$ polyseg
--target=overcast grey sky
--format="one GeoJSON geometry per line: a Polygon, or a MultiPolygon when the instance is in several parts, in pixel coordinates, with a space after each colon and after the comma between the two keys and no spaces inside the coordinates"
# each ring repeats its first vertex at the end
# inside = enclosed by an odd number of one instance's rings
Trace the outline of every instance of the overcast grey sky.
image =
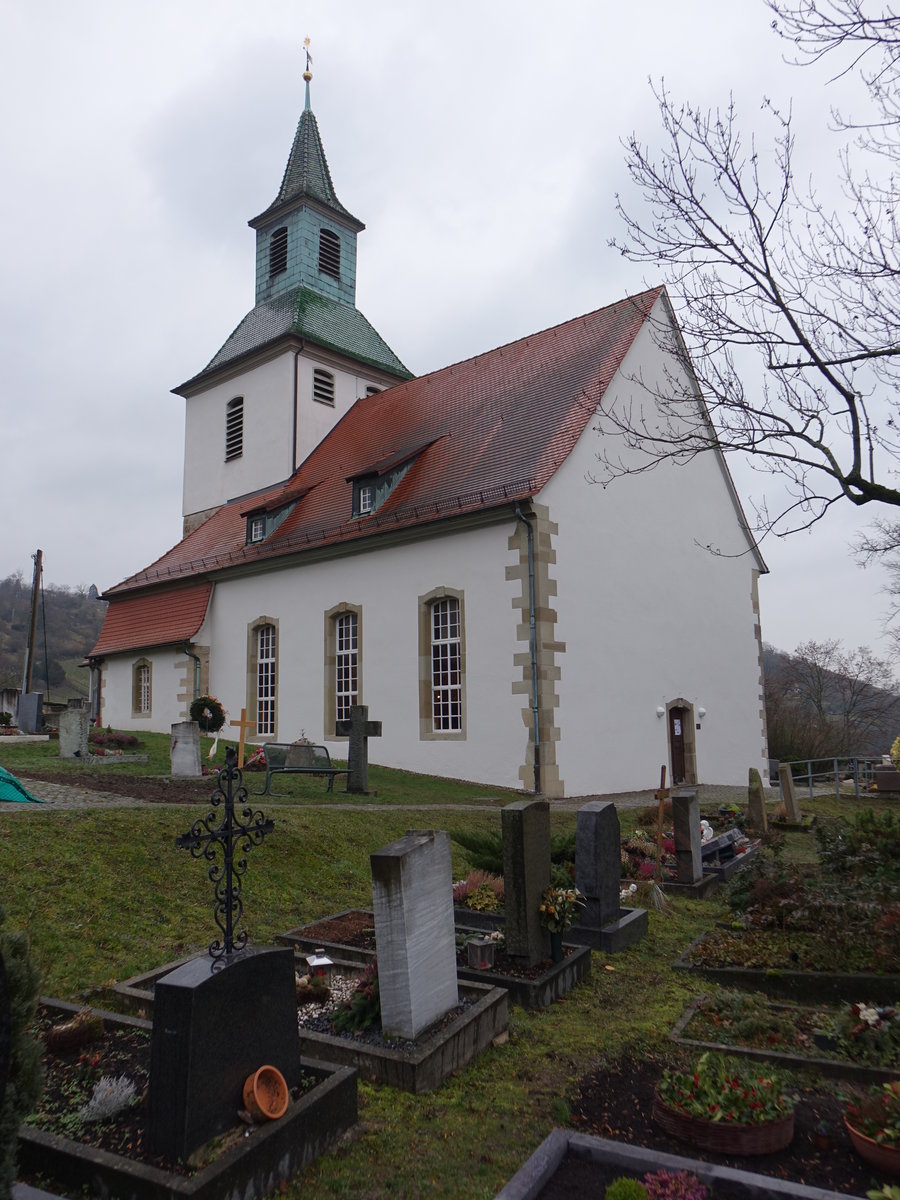
{"type": "MultiPolygon", "coordinates": [[[[643,140],[659,144],[659,123],[647,77],[662,78],[673,95],[708,107],[725,103],[731,90],[748,127],[765,128],[761,97],[794,107],[800,169],[833,188],[839,138],[828,131],[828,107],[846,98],[850,82],[826,85],[830,71],[787,66],[762,0],[646,0],[638,7],[574,0],[552,6],[535,0],[459,0],[451,6],[418,0],[267,0],[251,6],[238,0],[79,0],[5,0],[0,19],[0,164],[0,418],[1,578],[19,569],[30,578],[32,553],[43,548],[46,582],[106,588],[155,559],[180,538],[183,401],[168,390],[201,370],[253,303],[254,235],[245,223],[274,199],[303,102],[301,41],[309,35],[313,60],[312,100],[339,198],[368,228],[359,238],[358,305],[411,370],[421,374],[601,306],[659,280],[607,247],[620,230],[613,198],[628,189],[620,139],[635,129],[643,140]]],[[[772,573],[761,584],[763,636],[782,649],[829,636],[882,650],[883,572],[853,566],[847,544],[870,516],[846,508],[806,535],[762,546],[772,573]]],[[[761,496],[767,480],[731,462],[741,496],[761,496]]]]}

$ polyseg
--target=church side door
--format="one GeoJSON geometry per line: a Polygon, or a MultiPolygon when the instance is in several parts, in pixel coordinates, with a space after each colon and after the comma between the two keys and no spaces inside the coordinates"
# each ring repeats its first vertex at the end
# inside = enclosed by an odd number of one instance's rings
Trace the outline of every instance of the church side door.
{"type": "Polygon", "coordinates": [[[669,711],[669,733],[672,773],[672,785],[684,784],[686,778],[685,765],[685,723],[687,712],[683,707],[672,707],[669,711]]]}

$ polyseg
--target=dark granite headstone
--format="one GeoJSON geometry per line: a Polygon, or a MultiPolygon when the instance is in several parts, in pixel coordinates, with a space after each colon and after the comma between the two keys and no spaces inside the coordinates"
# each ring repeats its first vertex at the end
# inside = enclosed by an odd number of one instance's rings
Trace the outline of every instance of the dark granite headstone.
{"type": "Polygon", "coordinates": [[[17,713],[17,725],[22,734],[33,734],[40,733],[43,727],[43,711],[42,707],[43,693],[23,693],[18,696],[17,713]]]}
{"type": "Polygon", "coordinates": [[[247,1076],[263,1065],[275,1065],[291,1088],[299,1082],[300,1062],[293,951],[286,947],[259,947],[245,950],[226,963],[204,956],[180,966],[155,984],[150,1080],[148,1137],[150,1152],[171,1161],[184,1160],[200,1145],[235,1124],[242,1105],[242,1089],[247,1076]]]}
{"type": "Polygon", "coordinates": [[[502,809],[502,840],[503,844],[505,927],[507,953],[512,957],[525,959],[530,966],[549,957],[550,949],[549,933],[540,925],[539,910],[543,895],[550,883],[550,824],[549,805],[547,801],[514,801],[502,809]]]}
{"type": "Polygon", "coordinates": [[[620,918],[621,863],[621,839],[620,826],[615,803],[591,800],[578,810],[576,828],[576,885],[587,901],[579,917],[579,923],[593,927],[602,927],[620,918]]]}
{"type": "Polygon", "coordinates": [[[699,799],[696,790],[686,790],[672,795],[674,837],[676,864],[676,879],[678,883],[692,884],[702,880],[702,866],[699,799]]]}

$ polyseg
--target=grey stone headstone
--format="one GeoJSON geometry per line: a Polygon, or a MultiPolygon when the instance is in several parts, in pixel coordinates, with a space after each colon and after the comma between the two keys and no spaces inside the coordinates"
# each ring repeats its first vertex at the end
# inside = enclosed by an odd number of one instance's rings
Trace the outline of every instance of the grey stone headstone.
{"type": "Polygon", "coordinates": [[[199,723],[192,721],[173,723],[171,727],[170,764],[172,777],[197,777],[202,775],[199,723]]]}
{"type": "Polygon", "coordinates": [[[525,959],[531,966],[549,957],[550,944],[548,932],[541,927],[539,909],[544,892],[550,884],[550,824],[549,805],[547,801],[534,800],[512,802],[504,807],[501,814],[503,851],[506,949],[509,956],[525,959]]]}
{"type": "Polygon", "coordinates": [[[301,1070],[293,955],[291,948],[253,947],[234,956],[226,966],[206,956],[189,961],[155,983],[150,1078],[148,1134],[151,1152],[172,1161],[187,1159],[194,1149],[235,1124],[236,1113],[243,1107],[242,1090],[246,1078],[264,1064],[277,1067],[291,1089],[299,1083],[301,1070]]]}
{"type": "Polygon", "coordinates": [[[677,882],[690,884],[699,882],[702,878],[702,865],[699,798],[696,790],[686,790],[672,795],[673,818],[677,882]]]}
{"type": "Polygon", "coordinates": [[[371,856],[374,918],[383,1033],[387,1036],[413,1039],[459,1003],[457,976],[450,837],[441,831],[413,831],[371,856]]]}
{"type": "Polygon", "coordinates": [[[576,825],[576,886],[587,900],[579,918],[581,924],[594,927],[602,927],[618,920],[620,915],[621,863],[621,843],[620,824],[615,804],[607,801],[590,801],[578,810],[576,825]]]}
{"type": "Polygon", "coordinates": [[[86,758],[89,754],[89,732],[90,716],[88,708],[82,701],[70,701],[68,708],[60,713],[58,719],[59,751],[60,757],[65,759],[86,758]]]}
{"type": "Polygon", "coordinates": [[[368,790],[368,737],[382,737],[382,722],[368,720],[368,705],[355,705],[350,707],[350,716],[348,720],[337,721],[335,725],[336,734],[340,736],[348,736],[348,763],[347,792],[366,794],[368,790]]]}
{"type": "Polygon", "coordinates": [[[21,693],[18,699],[16,720],[20,732],[24,734],[33,734],[40,733],[43,727],[42,693],[21,693]]]}
{"type": "Polygon", "coordinates": [[[801,812],[796,798],[790,764],[782,763],[779,767],[779,777],[785,811],[786,822],[799,824],[802,820],[801,812]]]}
{"type": "Polygon", "coordinates": [[[759,771],[755,768],[749,768],[748,795],[748,822],[752,829],[759,833],[766,833],[768,826],[763,785],[759,771]]]}

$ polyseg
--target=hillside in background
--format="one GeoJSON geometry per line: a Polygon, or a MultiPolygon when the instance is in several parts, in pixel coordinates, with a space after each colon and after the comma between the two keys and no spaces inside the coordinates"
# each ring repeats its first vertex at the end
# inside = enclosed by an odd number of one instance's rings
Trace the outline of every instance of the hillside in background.
{"type": "MultiPolygon", "coordinates": [[[[89,672],[79,665],[98,639],[107,604],[99,599],[96,586],[73,588],[45,585],[38,613],[35,646],[35,663],[32,675],[32,690],[43,692],[45,701],[62,701],[89,693],[89,672]]],[[[0,581],[0,688],[21,688],[31,611],[31,583],[18,573],[0,581]]]]}

